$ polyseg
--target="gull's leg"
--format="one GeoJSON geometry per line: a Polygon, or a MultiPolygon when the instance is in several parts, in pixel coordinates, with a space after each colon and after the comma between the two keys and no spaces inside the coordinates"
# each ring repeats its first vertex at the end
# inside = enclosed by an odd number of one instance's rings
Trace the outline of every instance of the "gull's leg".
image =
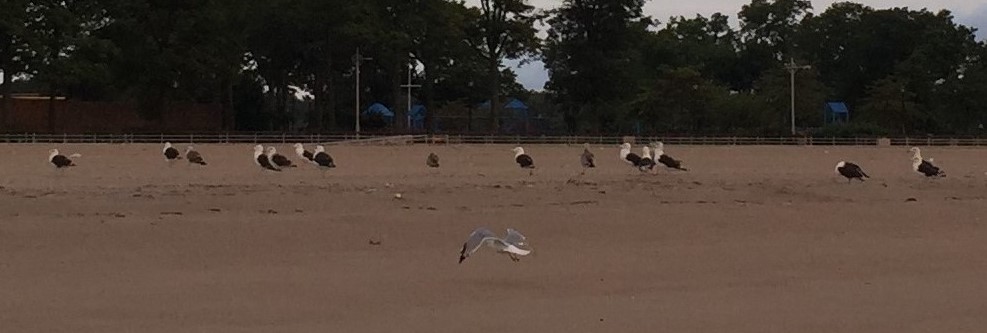
{"type": "Polygon", "coordinates": [[[511,259],[511,260],[515,262],[519,262],[520,259],[517,257],[512,253],[508,253],[508,255],[511,259]]]}

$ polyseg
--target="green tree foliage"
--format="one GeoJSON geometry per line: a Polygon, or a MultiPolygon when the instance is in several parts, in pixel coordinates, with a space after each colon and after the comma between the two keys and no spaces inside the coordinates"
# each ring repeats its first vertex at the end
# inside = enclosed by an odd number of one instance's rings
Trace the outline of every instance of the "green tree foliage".
{"type": "Polygon", "coordinates": [[[639,86],[637,81],[641,66],[639,43],[651,21],[642,15],[643,0],[565,0],[560,7],[550,13],[548,36],[543,52],[543,57],[551,79],[548,86],[562,102],[567,121],[575,131],[580,119],[587,120],[596,125],[598,131],[612,128],[623,107],[634,95],[636,89],[627,88],[639,86]]]}
{"type": "MultiPolygon", "coordinates": [[[[450,105],[473,107],[488,100],[492,101],[490,130],[496,131],[503,96],[535,97],[538,117],[558,122],[551,127],[572,133],[787,134],[791,97],[789,72],[783,67],[790,59],[812,67],[795,75],[796,123],[802,130],[824,134],[983,134],[987,100],[987,46],[975,39],[975,30],[955,23],[951,12],[901,8],[879,9],[844,1],[815,13],[809,0],[752,0],[738,9],[736,28],[724,14],[671,17],[663,22],[652,21],[641,12],[646,0],[564,0],[547,13],[532,7],[528,0],[479,0],[472,7],[459,0],[8,0],[0,3],[0,95],[7,95],[13,83],[76,99],[140,103],[147,119],[155,119],[171,104],[193,102],[222,104],[226,129],[257,130],[349,130],[357,110],[379,101],[396,112],[399,121],[387,125],[402,131],[408,70],[413,67],[412,83],[421,85],[412,96],[431,110],[450,105]],[[502,64],[507,59],[526,59],[540,54],[550,75],[544,91],[533,95],[518,85],[516,74],[502,64]],[[845,101],[851,108],[850,124],[825,124],[821,109],[826,101],[845,101]],[[358,88],[353,57],[357,49],[372,60],[363,63],[358,88]],[[311,94],[311,99],[299,102],[294,95],[300,90],[311,94]]],[[[0,125],[5,121],[7,97],[0,107],[0,125]]]]}
{"type": "Polygon", "coordinates": [[[516,59],[535,54],[539,46],[539,42],[534,24],[537,18],[535,14],[535,8],[528,4],[528,0],[479,0],[481,6],[470,8],[466,33],[466,41],[479,55],[486,64],[485,71],[487,75],[486,79],[491,103],[490,111],[492,124],[491,129],[497,131],[499,127],[499,110],[501,106],[501,68],[503,59],[516,59]]]}

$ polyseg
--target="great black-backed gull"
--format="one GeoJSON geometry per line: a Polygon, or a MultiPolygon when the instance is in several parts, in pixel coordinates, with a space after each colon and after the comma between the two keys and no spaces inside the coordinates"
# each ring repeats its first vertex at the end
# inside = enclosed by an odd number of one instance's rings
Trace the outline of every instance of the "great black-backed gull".
{"type": "Polygon", "coordinates": [[[162,152],[167,161],[171,162],[176,160],[181,159],[181,154],[178,150],[174,148],[170,142],[165,142],[162,152]]]}
{"type": "Polygon", "coordinates": [[[689,170],[681,166],[682,162],[671,157],[664,153],[664,144],[661,142],[652,143],[654,150],[654,154],[657,158],[656,157],[657,162],[662,164],[669,168],[685,171],[689,170]]]}
{"type": "Polygon", "coordinates": [[[193,146],[188,146],[185,153],[187,161],[191,164],[198,164],[203,166],[207,165],[207,164],[201,154],[195,150],[193,146]]]}
{"type": "Polygon", "coordinates": [[[276,171],[280,172],[281,170],[271,163],[269,159],[268,155],[265,154],[264,147],[258,144],[254,148],[254,160],[256,164],[262,168],[267,170],[276,171]]]}
{"type": "MultiPolygon", "coordinates": [[[[534,169],[535,167],[533,160],[529,155],[525,154],[523,147],[516,147],[512,150],[515,154],[515,161],[521,168],[530,169],[534,169]]],[[[529,175],[533,175],[533,170],[529,171],[529,175]]]]}
{"type": "Polygon", "coordinates": [[[914,147],[909,150],[913,153],[912,159],[911,157],[912,162],[913,170],[927,177],[944,177],[946,176],[945,172],[931,163],[931,159],[929,160],[923,160],[920,149],[918,147],[914,147]]]}
{"type": "Polygon", "coordinates": [[[333,159],[326,151],[324,146],[318,145],[315,149],[313,160],[320,168],[335,168],[336,166],[333,159]]]}
{"type": "Polygon", "coordinates": [[[433,168],[437,168],[441,165],[439,163],[439,159],[438,155],[433,152],[427,156],[426,161],[426,165],[429,167],[433,168]]]}
{"type": "Polygon", "coordinates": [[[584,150],[580,157],[580,163],[584,170],[588,168],[595,168],[595,158],[594,154],[590,151],[590,147],[589,143],[584,143],[584,150]]]}
{"type": "Polygon", "coordinates": [[[314,160],[314,154],[304,149],[304,146],[300,143],[295,143],[294,146],[296,154],[302,159],[309,162],[313,164],[317,164],[314,160]]]}
{"type": "Polygon", "coordinates": [[[642,162],[642,157],[630,151],[632,147],[630,143],[623,143],[620,150],[619,157],[621,160],[639,169],[641,171],[645,171],[641,168],[642,162]]]}
{"type": "Polygon", "coordinates": [[[280,168],[293,167],[297,167],[289,159],[282,155],[278,154],[275,147],[267,147],[267,155],[270,161],[278,167],[280,168]]]}
{"type": "Polygon", "coordinates": [[[837,165],[836,163],[835,172],[840,175],[847,178],[849,184],[853,179],[857,179],[863,182],[865,180],[862,178],[870,178],[859,166],[853,163],[844,161],[840,161],[837,165]]]}
{"type": "Polygon", "coordinates": [[[642,154],[641,159],[639,163],[639,168],[642,172],[649,171],[653,170],[656,165],[655,161],[652,157],[650,148],[647,146],[642,146],[642,154]]]}
{"type": "MultiPolygon", "coordinates": [[[[76,166],[72,160],[65,156],[60,154],[58,149],[49,149],[49,155],[48,160],[50,164],[54,166],[56,169],[60,169],[69,167],[76,166]]],[[[70,157],[75,158],[81,157],[81,154],[72,154],[70,157]]]]}
{"type": "Polygon", "coordinates": [[[474,230],[470,235],[468,239],[463,245],[460,255],[459,262],[460,264],[478,250],[484,245],[494,249],[499,253],[503,254],[507,254],[512,261],[517,262],[521,259],[517,256],[524,256],[531,253],[531,249],[525,249],[527,246],[525,236],[513,229],[507,229],[507,234],[505,238],[500,238],[486,227],[481,227],[474,230]]]}

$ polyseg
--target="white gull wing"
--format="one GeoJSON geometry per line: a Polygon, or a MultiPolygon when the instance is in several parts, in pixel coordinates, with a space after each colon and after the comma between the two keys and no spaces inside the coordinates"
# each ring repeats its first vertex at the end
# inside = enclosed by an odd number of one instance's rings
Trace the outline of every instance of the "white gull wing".
{"type": "Polygon", "coordinates": [[[461,252],[461,257],[467,257],[477,251],[484,243],[495,240],[499,240],[493,232],[483,226],[473,231],[468,239],[465,243],[461,252]]]}
{"type": "Polygon", "coordinates": [[[503,240],[504,243],[517,246],[525,246],[526,237],[514,229],[508,228],[507,231],[507,236],[503,240]]]}

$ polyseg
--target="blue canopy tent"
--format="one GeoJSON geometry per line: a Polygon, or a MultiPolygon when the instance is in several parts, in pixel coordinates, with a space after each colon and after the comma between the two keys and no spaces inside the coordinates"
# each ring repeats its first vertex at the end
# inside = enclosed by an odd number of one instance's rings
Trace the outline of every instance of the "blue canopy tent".
{"type": "Polygon", "coordinates": [[[844,123],[849,121],[849,110],[847,106],[844,102],[827,102],[825,106],[824,115],[826,124],[839,123],[844,123]]]}
{"type": "Polygon", "coordinates": [[[419,104],[412,106],[409,115],[411,119],[411,129],[416,130],[424,130],[425,126],[425,118],[427,110],[424,105],[419,104]]]}
{"type": "Polygon", "coordinates": [[[367,108],[362,114],[362,116],[379,116],[383,118],[390,123],[394,120],[395,114],[385,106],[379,103],[374,103],[367,108]]]}
{"type": "MultiPolygon", "coordinates": [[[[507,111],[500,115],[501,121],[501,131],[508,133],[519,133],[527,131],[527,126],[529,107],[521,101],[516,98],[508,98],[507,102],[503,105],[502,110],[507,111]]],[[[480,110],[490,110],[490,102],[489,100],[476,107],[480,110]]]]}

